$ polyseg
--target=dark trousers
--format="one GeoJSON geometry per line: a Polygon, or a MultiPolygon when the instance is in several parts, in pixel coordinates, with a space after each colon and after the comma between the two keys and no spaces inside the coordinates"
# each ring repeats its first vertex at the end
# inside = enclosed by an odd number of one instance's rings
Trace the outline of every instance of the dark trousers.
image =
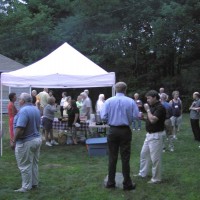
{"type": "Polygon", "coordinates": [[[194,137],[195,140],[200,141],[200,130],[199,123],[199,119],[190,119],[192,131],[193,131],[194,137]]]}
{"type": "Polygon", "coordinates": [[[63,116],[63,110],[64,110],[62,105],[61,107],[60,105],[60,113],[62,118],[63,116]]]}
{"type": "Polygon", "coordinates": [[[128,187],[128,186],[132,185],[132,181],[130,177],[130,162],[131,144],[132,134],[130,129],[127,125],[127,127],[110,127],[109,133],[107,137],[108,142],[109,156],[108,178],[108,180],[107,185],[115,185],[115,181],[116,167],[118,158],[118,154],[120,150],[120,152],[122,164],[122,171],[124,179],[123,184],[123,185],[128,187]]]}

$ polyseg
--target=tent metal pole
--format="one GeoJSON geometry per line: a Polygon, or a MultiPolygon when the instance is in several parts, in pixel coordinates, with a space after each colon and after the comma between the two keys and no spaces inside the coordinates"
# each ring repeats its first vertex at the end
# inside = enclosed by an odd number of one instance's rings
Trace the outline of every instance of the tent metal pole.
{"type": "Polygon", "coordinates": [[[116,80],[116,76],[114,82],[114,83],[112,87],[112,96],[115,96],[115,88],[116,80]]]}
{"type": "Polygon", "coordinates": [[[115,85],[113,85],[112,88],[112,96],[115,96],[115,85]]]}
{"type": "Polygon", "coordinates": [[[2,102],[2,82],[1,85],[1,113],[0,122],[1,120],[0,125],[0,130],[1,144],[1,158],[3,154],[3,140],[2,142],[3,138],[2,140],[3,136],[3,128],[2,123],[3,125],[2,116],[2,110],[3,112],[2,105],[3,105],[2,102]]]}

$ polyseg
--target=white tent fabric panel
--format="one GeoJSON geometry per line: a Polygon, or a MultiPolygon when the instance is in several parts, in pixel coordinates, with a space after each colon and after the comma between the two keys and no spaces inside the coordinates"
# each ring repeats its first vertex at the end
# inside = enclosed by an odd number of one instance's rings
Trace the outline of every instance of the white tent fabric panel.
{"type": "Polygon", "coordinates": [[[107,87],[115,85],[115,73],[113,72],[109,73],[104,70],[72,47],[69,44],[65,43],[64,44],[44,58],[28,66],[18,70],[7,73],[2,73],[1,82],[3,85],[15,87],[36,87],[63,88],[67,88],[100,87],[107,87]]]}
{"type": "Polygon", "coordinates": [[[44,87],[51,88],[74,88],[95,87],[112,87],[115,82],[115,74],[113,72],[105,74],[92,76],[70,75],[55,74],[43,76],[31,76],[17,77],[13,75],[6,76],[2,77],[2,84],[7,86],[14,87],[27,87],[46,88],[44,87]]]}

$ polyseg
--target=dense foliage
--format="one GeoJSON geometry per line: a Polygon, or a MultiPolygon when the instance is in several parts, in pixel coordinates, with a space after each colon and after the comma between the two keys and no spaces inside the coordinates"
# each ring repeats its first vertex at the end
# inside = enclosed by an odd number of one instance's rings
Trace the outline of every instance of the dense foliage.
{"type": "Polygon", "coordinates": [[[142,93],[147,90],[152,88],[157,89],[163,85],[169,94],[175,89],[179,90],[181,94],[186,96],[197,90],[198,91],[200,71],[199,67],[200,61],[200,4],[199,0],[121,0],[100,0],[96,1],[92,0],[24,0],[22,4],[16,0],[5,0],[0,5],[0,53],[24,64],[29,64],[43,57],[65,42],[67,42],[106,70],[116,72],[117,80],[122,80],[128,82],[130,93],[136,91],[142,93]]]}

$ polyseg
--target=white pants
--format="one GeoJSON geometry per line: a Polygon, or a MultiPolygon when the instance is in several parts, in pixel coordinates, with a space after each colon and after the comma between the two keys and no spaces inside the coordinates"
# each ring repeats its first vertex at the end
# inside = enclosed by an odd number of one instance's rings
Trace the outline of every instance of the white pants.
{"type": "Polygon", "coordinates": [[[149,169],[150,165],[150,162],[152,162],[152,179],[150,179],[154,182],[159,181],[161,181],[161,162],[162,156],[163,138],[164,134],[165,136],[165,131],[161,131],[163,132],[152,133],[152,134],[147,133],[146,136],[146,138],[143,145],[140,156],[140,168],[139,175],[143,176],[141,177],[146,177],[148,174],[149,169]]]}
{"type": "Polygon", "coordinates": [[[22,178],[22,188],[29,190],[32,188],[32,185],[38,185],[38,166],[40,150],[40,147],[42,143],[42,139],[40,138],[36,138],[34,139],[21,144],[16,144],[15,150],[15,154],[19,170],[20,170],[22,178]]]}

